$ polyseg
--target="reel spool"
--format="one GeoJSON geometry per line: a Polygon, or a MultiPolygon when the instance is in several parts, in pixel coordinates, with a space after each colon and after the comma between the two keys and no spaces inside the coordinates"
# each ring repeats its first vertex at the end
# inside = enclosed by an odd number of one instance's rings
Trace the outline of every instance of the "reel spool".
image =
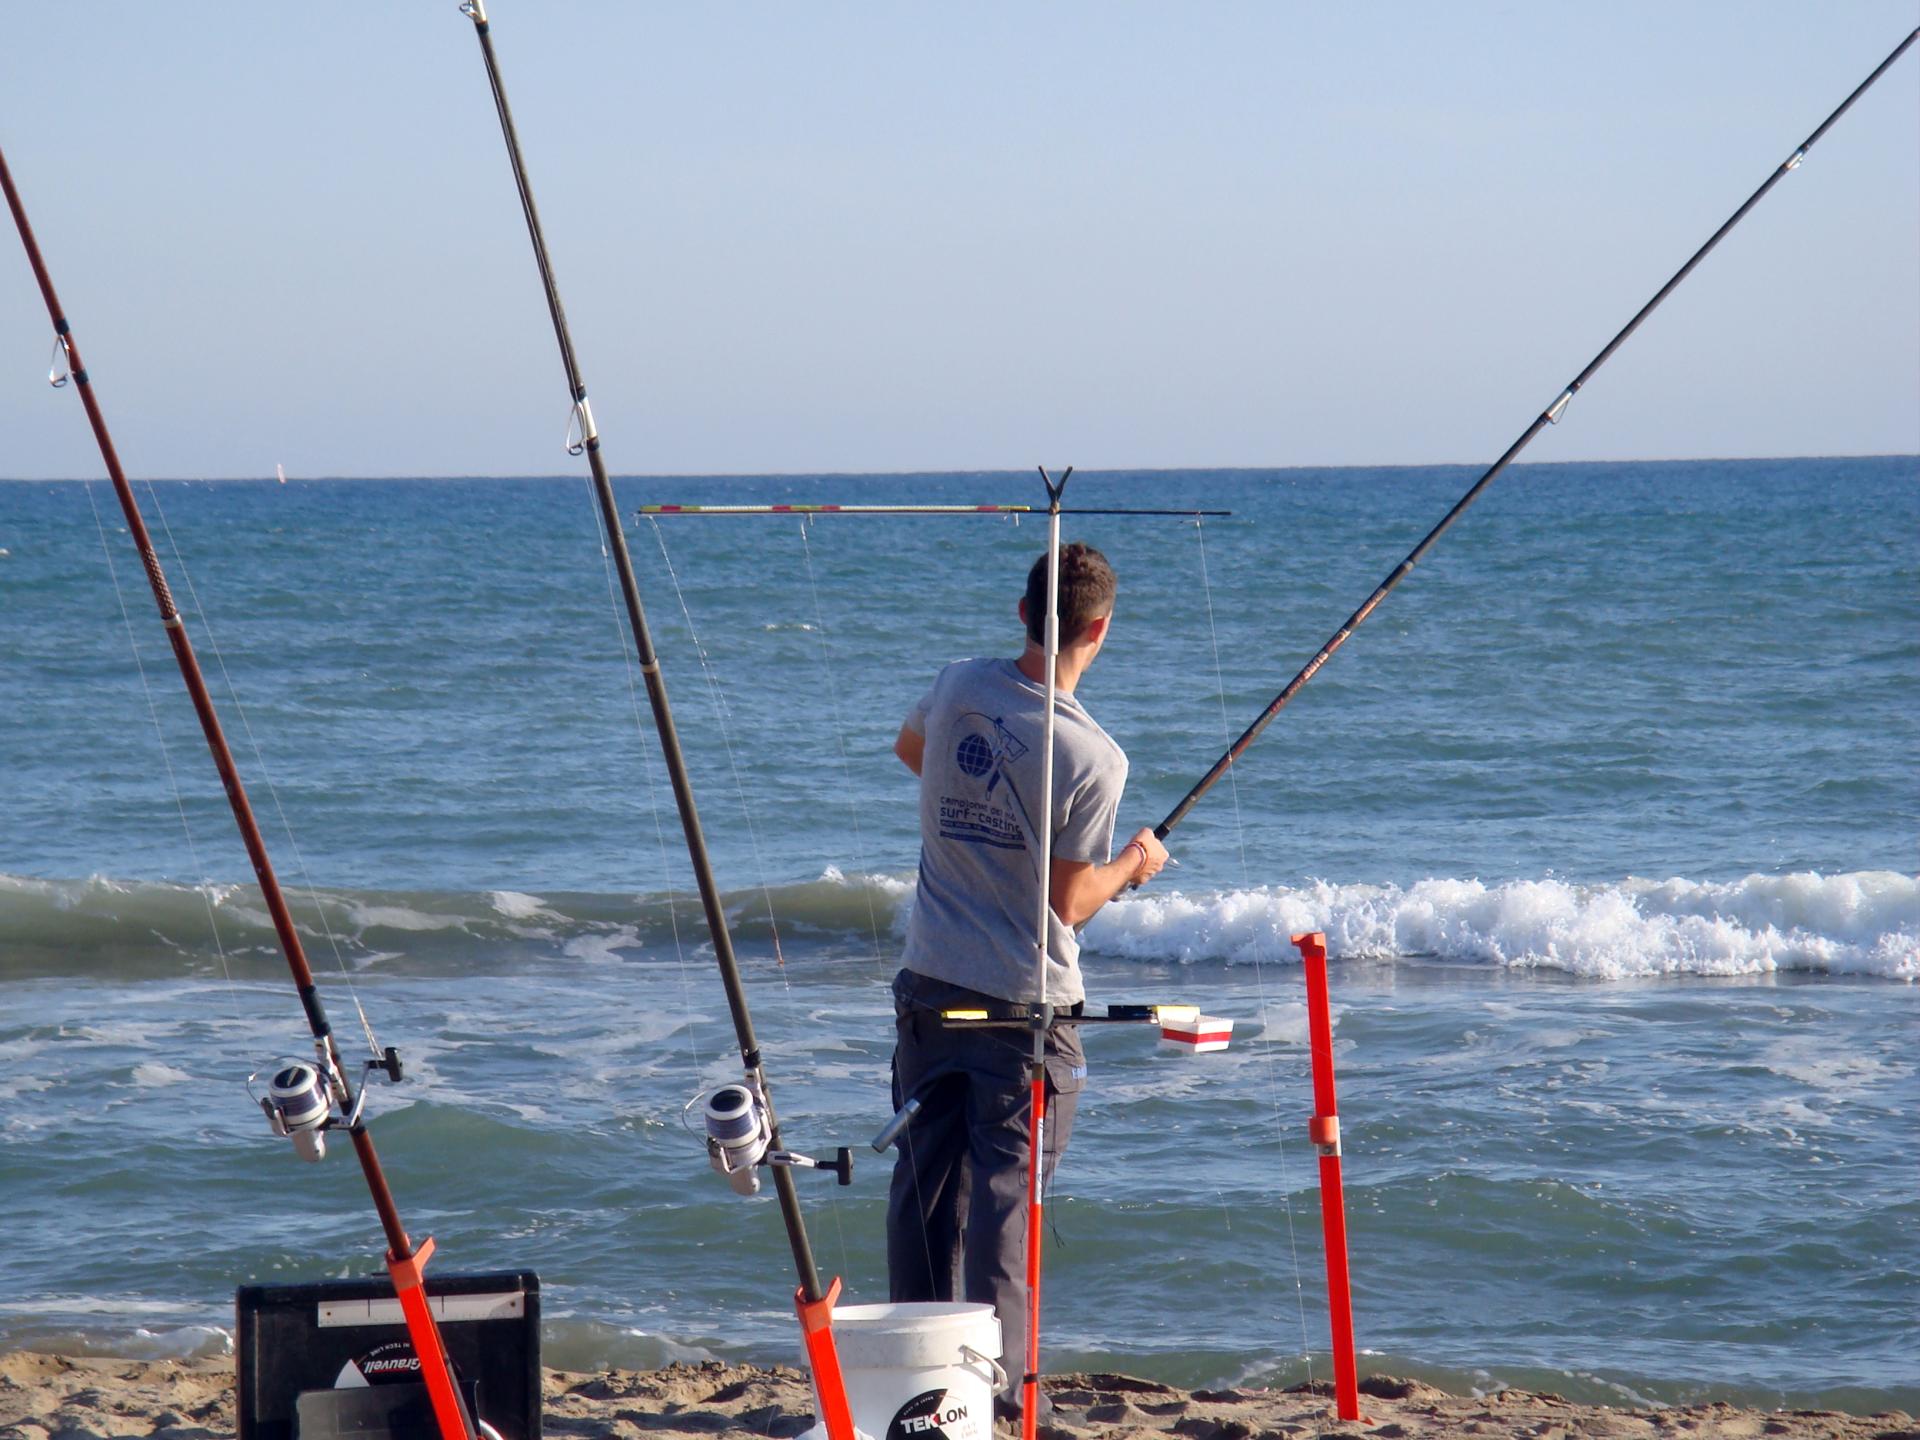
{"type": "Polygon", "coordinates": [[[760,1184],[757,1167],[766,1157],[771,1141],[771,1129],[764,1102],[755,1090],[744,1084],[722,1086],[708,1097],[704,1110],[707,1150],[713,1170],[726,1177],[736,1193],[746,1196],[757,1194],[760,1184]]]}
{"type": "Polygon", "coordinates": [[[304,1062],[293,1062],[274,1074],[260,1103],[275,1134],[292,1139],[297,1154],[304,1160],[318,1162],[324,1158],[326,1151],[325,1130],[331,1119],[331,1099],[327,1084],[316,1067],[304,1062]]]}

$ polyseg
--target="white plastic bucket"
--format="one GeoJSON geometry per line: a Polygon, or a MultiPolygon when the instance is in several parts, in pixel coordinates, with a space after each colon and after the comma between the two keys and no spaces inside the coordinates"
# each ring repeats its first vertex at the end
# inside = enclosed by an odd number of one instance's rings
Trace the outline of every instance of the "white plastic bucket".
{"type": "MultiPolygon", "coordinates": [[[[990,1305],[955,1302],[836,1305],[832,1324],[855,1427],[873,1440],[993,1440],[992,1397],[1007,1387],[1007,1376],[998,1362],[1002,1347],[999,1321],[990,1305]]],[[[817,1424],[802,1440],[824,1440],[825,1426],[817,1424]]]]}

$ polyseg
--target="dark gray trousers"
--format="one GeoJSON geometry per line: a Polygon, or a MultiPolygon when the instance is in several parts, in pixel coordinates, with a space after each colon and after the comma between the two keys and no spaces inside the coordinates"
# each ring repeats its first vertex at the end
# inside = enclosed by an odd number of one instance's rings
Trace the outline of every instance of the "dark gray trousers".
{"type": "MultiPolygon", "coordinates": [[[[895,1302],[955,1300],[993,1304],[1002,1325],[1004,1367],[1016,1378],[1024,1367],[1027,1166],[1030,1140],[1030,1033],[1021,1029],[952,1030],[941,1025],[938,1011],[949,1008],[1008,1009],[1009,1002],[902,969],[894,982],[897,1040],[893,1063],[893,1098],[896,1110],[911,1096],[923,1107],[900,1139],[889,1195],[887,1226],[890,1298],[895,1302]]],[[[1048,1095],[1042,1182],[1047,1185],[1068,1142],[1087,1067],[1076,1026],[1050,1030],[1047,1048],[1048,1095]]]]}

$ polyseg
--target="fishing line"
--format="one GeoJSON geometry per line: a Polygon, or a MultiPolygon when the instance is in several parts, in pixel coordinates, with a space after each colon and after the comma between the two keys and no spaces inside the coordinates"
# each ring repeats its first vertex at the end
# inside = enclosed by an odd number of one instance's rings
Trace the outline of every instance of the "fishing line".
{"type": "Polygon", "coordinates": [[[787,975],[775,908],[761,852],[751,806],[732,740],[728,717],[730,712],[709,653],[700,637],[659,525],[655,521],[652,528],[703,673],[717,728],[725,750],[748,836],[759,888],[766,908],[776,962],[790,997],[792,983],[787,975]]]}
{"type": "Polygon", "coordinates": [[[87,496],[150,718],[158,741],[170,789],[186,841],[192,873],[202,878],[195,888],[202,897],[237,1031],[244,1032],[247,1027],[225,949],[219,931],[212,883],[202,868],[178,777],[143,660],[137,637],[93,490],[94,482],[81,483],[87,496]]]}
{"type": "Polygon", "coordinates": [[[391,1048],[356,1078],[345,1065],[284,892],[273,867],[186,627],[114,443],[4,157],[0,152],[0,184],[55,332],[57,353],[64,352],[65,374],[56,363],[53,384],[73,382],[125,518],[127,533],[141,557],[156,607],[253,869],[308,1024],[318,1066],[294,1065],[280,1071],[262,1104],[274,1132],[291,1140],[299,1154],[316,1161],[324,1155],[326,1129],[346,1129],[387,1241],[386,1260],[441,1440],[473,1440],[477,1427],[449,1362],[425,1288],[424,1268],[434,1249],[430,1237],[417,1247],[405,1230],[364,1116],[365,1081],[375,1067],[399,1082],[402,1062],[391,1048]]]}
{"type": "MultiPolygon", "coordinates": [[[[699,662],[715,717],[715,723],[728,757],[729,767],[749,837],[758,882],[766,908],[788,1008],[788,1021],[804,1023],[807,1017],[800,1014],[785,967],[774,906],[760,851],[751,807],[732,742],[728,718],[732,712],[720,686],[713,661],[701,638],[662,534],[655,525],[655,537],[699,662]]],[[[849,1271],[848,1252],[836,1196],[829,1192],[827,1205],[834,1221],[838,1246],[842,1253],[842,1273],[849,1271]]],[[[605,521],[595,513],[602,541],[603,565],[612,583],[611,558],[605,545],[605,521]]],[[[632,680],[631,660],[628,642],[623,635],[622,650],[629,658],[628,680],[631,692],[632,680]]],[[[696,1073],[703,1067],[697,1050],[693,1048],[696,1073]]],[[[659,826],[657,813],[655,817],[657,833],[659,826]]],[[[692,1014],[690,997],[687,1011],[692,1014]]]]}
{"type": "MultiPolygon", "coordinates": [[[[1029,1395],[1038,1378],[1037,1334],[1040,1238],[1044,1225],[1054,1217],[1046,1215],[1046,1202],[1056,1191],[1061,1176],[1046,1174],[1048,1159],[1059,1161],[1061,1146],[1050,1142],[1044,1125],[1046,1080],[1043,1055],[1036,1053],[1029,1071],[1030,1124],[1027,1211],[1029,1240],[1026,1287],[1029,1298],[1028,1361],[1023,1367],[1022,1390],[1029,1395]]],[[[658,521],[665,516],[768,516],[801,515],[805,521],[820,515],[869,515],[935,514],[948,515],[1010,514],[1032,513],[1032,506],[988,505],[956,506],[797,504],[706,505],[648,504],[637,512],[651,524],[691,631],[692,619],[658,521]]],[[[1049,595],[1058,588],[1059,521],[1062,514],[1157,515],[1193,519],[1226,511],[1123,508],[1067,509],[1060,504],[1061,492],[1073,471],[1067,470],[1056,484],[1043,467],[1039,473],[1048,495],[1049,538],[1047,559],[1049,595]]],[[[1035,1011],[1036,1050],[1044,1050],[1045,1023],[1036,1019],[1044,1012],[1046,944],[1038,938],[1051,928],[1051,909],[1048,893],[1049,868],[1041,863],[1036,891],[1035,963],[1041,1000],[1035,1011]]],[[[922,1220],[920,1234],[929,1274],[933,1268],[923,1192],[920,1186],[908,1104],[903,1104],[874,1147],[880,1149],[906,1131],[904,1155],[914,1179],[922,1220]]],[[[1053,714],[1056,689],[1053,666],[1058,644],[1057,604],[1050,600],[1048,613],[1047,716],[1042,743],[1042,792],[1051,792],[1053,714]]],[[[816,570],[811,563],[810,543],[802,530],[810,589],[823,638],[825,626],[816,570]]],[[[1040,838],[1039,854],[1050,850],[1045,836],[1052,820],[1050,803],[1042,812],[1043,826],[1036,826],[1022,806],[1023,823],[1040,838]]],[[[708,654],[696,635],[694,641],[711,688],[717,683],[708,654]]],[[[1136,1006],[1140,1014],[1112,1018],[1123,1022],[1146,1021],[1154,1007],[1136,1006]]],[[[836,735],[844,752],[844,720],[838,713],[836,694],[836,735]]],[[[996,1025],[1004,1022],[982,1017],[980,1024],[996,1025]]],[[[1026,1404],[1022,1413],[1030,1419],[1034,1405],[1026,1404]]],[[[715,703],[724,724],[724,706],[715,703]]],[[[743,790],[736,765],[736,785],[743,790]]],[[[1021,801],[1016,791],[1012,798],[1017,806],[1021,801]]],[[[963,1016],[953,1023],[969,1023],[963,1016]]],[[[734,748],[727,740],[730,759],[734,748]]],[[[1059,1240],[1057,1224],[1052,1231],[1059,1240]]]]}
{"type": "Polygon", "coordinates": [[[348,990],[369,1047],[369,1053],[377,1057],[382,1053],[338,942],[326,918],[325,907],[311,879],[295,834],[283,807],[261,746],[252,731],[247,710],[234,686],[207,611],[198,598],[191,571],[173,535],[157,491],[150,480],[142,482],[211,649],[231,703],[242,722],[242,727],[294,857],[302,885],[348,990]]]}
{"type": "MultiPolygon", "coordinates": [[[[920,1218],[919,1232],[927,1269],[927,1274],[933,1281],[936,1274],[926,1218],[928,1214],[920,1178],[920,1168],[918,1163],[915,1132],[917,1127],[910,1123],[900,1131],[900,1140],[907,1147],[909,1172],[914,1188],[917,1213],[920,1218]]],[[[902,1096],[903,1102],[909,1097],[902,1096]]],[[[889,1190],[892,1185],[889,1177],[889,1190]]]]}
{"type": "Polygon", "coordinates": [[[1307,662],[1154,829],[1162,840],[1180,823],[1204,794],[1232,770],[1237,760],[1290,701],[1310,681],[1479,496],[1547,426],[1559,424],[1574,396],[1657,308],[1783,177],[1798,169],[1813,146],[1920,36],[1920,29],[1912,30],[1812,133],[1737,208],[1533,420],[1307,662]]]}
{"type": "MultiPolygon", "coordinates": [[[[1285,1138],[1286,1120],[1280,1104],[1272,1039],[1268,1022],[1269,1008],[1260,943],[1256,940],[1252,953],[1262,1025],[1258,1043],[1274,1121],[1282,1185],[1281,1190],[1295,1290],[1302,1345],[1301,1355],[1309,1388],[1314,1384],[1310,1339],[1292,1200],[1291,1170],[1285,1138]]],[[[1231,735],[1224,685],[1224,678],[1202,519],[1194,520],[1211,653],[1215,670],[1221,732],[1224,740],[1231,735]]],[[[1230,764],[1227,772],[1243,891],[1251,893],[1252,884],[1241,801],[1235,768],[1230,764]]]]}
{"type": "Polygon", "coordinates": [[[802,516],[799,526],[807,580],[813,603],[818,656],[828,695],[853,841],[855,872],[865,900],[876,968],[883,974],[886,967],[872,892],[872,877],[868,869],[845,736],[845,726],[835,671],[831,659],[825,619],[810,548],[810,518],[802,516]]]}
{"type": "MultiPolygon", "coordinates": [[[[806,585],[811,594],[822,668],[828,677],[828,695],[833,715],[833,736],[841,757],[841,773],[854,836],[854,865],[865,872],[864,843],[852,786],[852,770],[847,749],[847,728],[829,655],[828,628],[808,535],[815,515],[846,515],[850,511],[829,505],[825,507],[801,507],[801,548],[806,566],[806,585]]],[[[935,1274],[932,1239],[927,1228],[927,1206],[920,1176],[920,1159],[914,1124],[900,1130],[900,1142],[906,1146],[906,1166],[914,1187],[914,1205],[919,1218],[920,1246],[930,1280],[935,1274]]],[[[866,515],[897,515],[917,513],[944,515],[990,513],[981,507],[893,507],[870,505],[854,512],[866,515]]],[[[864,885],[870,932],[874,938],[874,958],[877,970],[885,973],[885,958],[879,937],[879,922],[870,885],[864,885]]],[[[1054,1147],[1056,1166],[1046,1181],[1046,1196],[1051,1199],[1060,1183],[1059,1163],[1065,1160],[1054,1147]]],[[[1064,1246],[1056,1215],[1048,1211],[1048,1228],[1055,1240],[1064,1246]]],[[[1020,526],[1020,511],[1011,511],[1015,527],[1020,526]]],[[[958,1176],[951,1183],[961,1183],[958,1176]]]]}
{"type": "Polygon", "coordinates": [[[715,1092],[714,1101],[725,1095],[731,1108],[724,1115],[708,1104],[709,1159],[730,1180],[758,1187],[758,1164],[768,1162],[798,1282],[793,1299],[828,1440],[853,1440],[854,1428],[832,1325],[832,1307],[841,1290],[839,1280],[823,1285],[806,1230],[793,1170],[797,1166],[834,1169],[845,1183],[851,1176],[851,1151],[842,1151],[839,1163],[829,1168],[785,1149],[722,898],[712,870],[691,781],[624,533],[598,430],[575,352],[495,51],[484,0],[463,0],[459,11],[472,22],[566,378],[570,411],[569,452],[586,457],[638,659],[739,1050],[744,1082],[715,1092]],[[751,1130],[743,1146],[730,1126],[743,1119],[751,1130]]]}
{"type": "Polygon", "coordinates": [[[1401,581],[1477,498],[1543,429],[1560,422],[1573,397],[1682,281],[1780,180],[1800,167],[1810,150],[1856,101],[1920,38],[1920,28],[1915,28],[1775,170],[1633,316],[1483,474],[1286,685],[1154,830],[1162,840],[1184,817],[1401,581]]]}
{"type": "MultiPolygon", "coordinates": [[[[713,658],[701,639],[658,522],[651,526],[702,670],[749,839],[754,868],[765,907],[787,1007],[787,1018],[795,1033],[806,1034],[817,1028],[811,1016],[803,1013],[801,999],[795,995],[782,948],[776,912],[750,801],[728,723],[732,711],[725,699],[713,658]]],[[[842,1253],[842,1274],[849,1273],[851,1268],[836,1186],[827,1193],[826,1204],[835,1226],[837,1243],[842,1253]]]]}
{"type": "Polygon", "coordinates": [[[839,1187],[835,1187],[827,1193],[827,1210],[834,1222],[837,1244],[842,1254],[842,1274],[851,1273],[850,1259],[841,1212],[842,1198],[836,1193],[839,1187]]]}
{"type": "MultiPolygon", "coordinates": [[[[844,714],[840,704],[839,691],[810,544],[811,515],[802,514],[799,525],[806,576],[814,610],[816,647],[829,701],[853,841],[855,875],[863,893],[872,942],[875,970],[884,978],[887,967],[873,897],[873,875],[868,866],[846,742],[844,714]]],[[[924,1220],[926,1213],[910,1125],[905,1134],[921,1225],[920,1235],[929,1275],[934,1272],[931,1247],[924,1220]]],[[[837,1227],[840,1223],[837,1200],[833,1208],[837,1227]]]]}
{"type": "Polygon", "coordinates": [[[593,501],[592,484],[588,479],[588,496],[607,585],[610,616],[622,658],[636,739],[640,753],[650,813],[653,822],[668,920],[679,974],[689,1050],[697,1075],[705,1068],[699,1045],[691,982],[677,916],[677,900],[658,802],[645,723],[641,712],[631,637],[621,622],[617,584],[603,518],[593,501]]]}

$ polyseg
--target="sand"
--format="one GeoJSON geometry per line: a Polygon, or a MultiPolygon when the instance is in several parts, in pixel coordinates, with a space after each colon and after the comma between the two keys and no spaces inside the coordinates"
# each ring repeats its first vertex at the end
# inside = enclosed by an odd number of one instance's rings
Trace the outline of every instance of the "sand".
{"type": "MultiPolygon", "coordinates": [[[[1056,1405],[1055,1423],[1041,1432],[1055,1440],[1114,1440],[1166,1436],[1190,1440],[1275,1440],[1293,1436],[1475,1437],[1553,1440],[1743,1440],[1749,1437],[1807,1437],[1811,1440],[1920,1440],[1920,1426],[1904,1412],[1865,1417],[1830,1412],[1745,1410],[1723,1404],[1643,1410],[1577,1405],[1551,1395],[1506,1390],[1480,1399],[1451,1396],[1422,1383],[1375,1377],[1363,1382],[1363,1407],[1373,1426],[1343,1425],[1333,1420],[1326,1396],[1298,1390],[1185,1390],[1114,1374],[1051,1376],[1046,1386],[1056,1405]]],[[[165,1440],[228,1440],[236,1434],[232,1360],[125,1361],[16,1352],[0,1356],[0,1440],[89,1440],[93,1437],[153,1436],[165,1440]]],[[[811,1424],[809,1388],[798,1370],[709,1363],[653,1371],[545,1372],[545,1434],[555,1440],[669,1440],[733,1433],[793,1438],[811,1424]]]]}

